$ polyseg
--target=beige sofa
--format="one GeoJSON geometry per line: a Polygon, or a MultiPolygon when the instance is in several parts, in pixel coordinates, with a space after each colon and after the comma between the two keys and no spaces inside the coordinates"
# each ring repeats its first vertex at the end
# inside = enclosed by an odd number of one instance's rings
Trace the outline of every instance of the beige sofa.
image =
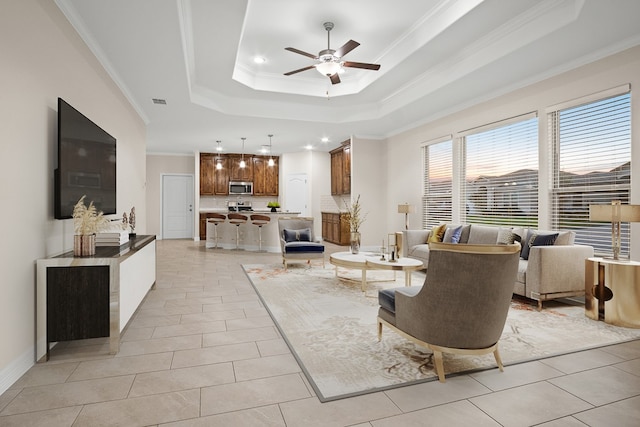
{"type": "MultiPolygon", "coordinates": [[[[594,255],[592,246],[574,244],[575,231],[544,231],[511,227],[503,227],[473,224],[460,226],[447,224],[442,241],[450,243],[455,230],[460,233],[458,243],[483,244],[507,243],[514,238],[524,246],[528,245],[528,241],[533,236],[558,234],[553,245],[537,246],[528,246],[528,259],[520,258],[517,278],[513,293],[538,301],[538,308],[542,309],[542,301],[566,297],[584,295],[585,285],[585,260],[594,255]]],[[[428,240],[431,235],[432,230],[404,230],[402,240],[402,255],[421,260],[428,269],[429,251],[428,240]]]]}

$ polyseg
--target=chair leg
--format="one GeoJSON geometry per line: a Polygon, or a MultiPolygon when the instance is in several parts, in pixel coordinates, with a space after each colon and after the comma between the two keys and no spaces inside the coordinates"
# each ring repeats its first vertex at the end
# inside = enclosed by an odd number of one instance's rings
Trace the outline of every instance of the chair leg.
{"type": "Polygon", "coordinates": [[[440,382],[443,383],[445,382],[445,378],[444,369],[443,363],[442,352],[434,350],[433,349],[434,361],[435,369],[438,376],[440,382]]]}
{"type": "Polygon", "coordinates": [[[497,345],[493,353],[494,357],[499,368],[502,373],[504,370],[503,364],[498,350],[498,349],[497,345]]]}

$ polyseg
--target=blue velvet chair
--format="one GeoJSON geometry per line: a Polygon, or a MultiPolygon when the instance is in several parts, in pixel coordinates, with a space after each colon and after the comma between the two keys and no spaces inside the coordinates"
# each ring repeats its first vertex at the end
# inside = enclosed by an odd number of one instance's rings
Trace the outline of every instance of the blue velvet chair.
{"type": "Polygon", "coordinates": [[[311,217],[282,217],[278,219],[279,234],[284,268],[287,269],[287,262],[305,260],[308,264],[313,259],[321,259],[324,267],[324,247],[320,238],[316,238],[314,231],[314,219],[311,217]]]}

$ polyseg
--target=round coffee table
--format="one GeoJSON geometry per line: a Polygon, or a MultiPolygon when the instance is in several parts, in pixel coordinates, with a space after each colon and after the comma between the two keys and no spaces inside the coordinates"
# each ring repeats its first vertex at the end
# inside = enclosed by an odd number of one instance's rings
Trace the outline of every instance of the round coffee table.
{"type": "Polygon", "coordinates": [[[380,255],[378,254],[364,252],[357,254],[353,254],[349,252],[337,252],[330,255],[330,263],[336,266],[336,276],[338,276],[338,267],[350,269],[358,269],[362,271],[361,286],[361,290],[364,292],[367,286],[366,271],[373,269],[397,271],[405,271],[405,286],[411,286],[411,272],[424,268],[421,261],[410,258],[401,258],[393,262],[380,260],[380,255]]]}

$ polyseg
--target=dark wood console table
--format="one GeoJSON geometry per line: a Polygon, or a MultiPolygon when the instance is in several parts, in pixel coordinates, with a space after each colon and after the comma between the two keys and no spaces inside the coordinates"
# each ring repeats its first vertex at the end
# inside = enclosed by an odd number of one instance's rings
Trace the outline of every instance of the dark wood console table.
{"type": "Polygon", "coordinates": [[[155,285],[156,275],[156,237],[152,235],[140,235],[118,247],[96,247],[96,255],[87,257],[74,257],[72,251],[53,257],[37,260],[36,347],[36,360],[40,361],[44,355],[48,361],[50,344],[54,342],[101,337],[109,337],[110,354],[115,354],[119,351],[120,334],[129,321],[148,292],[155,285]]]}

